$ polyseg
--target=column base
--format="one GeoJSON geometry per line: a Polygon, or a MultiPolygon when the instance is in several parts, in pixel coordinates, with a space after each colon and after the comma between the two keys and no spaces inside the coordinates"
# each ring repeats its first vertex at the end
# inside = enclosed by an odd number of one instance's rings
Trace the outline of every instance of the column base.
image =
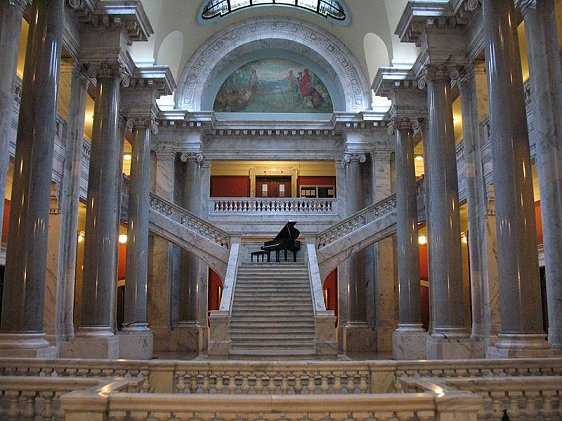
{"type": "Polygon", "coordinates": [[[203,352],[207,350],[208,346],[208,329],[206,326],[202,326],[197,322],[180,322],[171,333],[170,351],[183,352],[203,352]]]}
{"type": "Polygon", "coordinates": [[[438,333],[428,337],[426,345],[427,359],[433,360],[456,359],[465,359],[482,358],[484,355],[483,343],[467,336],[463,337],[458,337],[450,338],[438,333]]]}
{"type": "Polygon", "coordinates": [[[74,337],[68,342],[61,343],[60,348],[60,356],[64,358],[79,358],[102,359],[115,359],[119,358],[119,339],[109,328],[105,327],[98,328],[94,327],[91,328],[80,328],[74,337]]]}
{"type": "Polygon", "coordinates": [[[153,333],[147,328],[142,329],[126,328],[118,333],[119,343],[119,358],[143,360],[150,360],[153,356],[153,333]]]}
{"type": "Polygon", "coordinates": [[[490,347],[486,354],[486,358],[491,359],[520,358],[546,358],[553,357],[555,354],[548,343],[544,334],[499,334],[498,339],[494,347],[490,347]]]}
{"type": "Polygon", "coordinates": [[[338,345],[339,350],[345,353],[363,353],[376,351],[377,342],[376,339],[376,332],[365,323],[354,323],[338,327],[337,331],[338,345]]]}
{"type": "Polygon", "coordinates": [[[427,332],[423,329],[421,325],[401,325],[393,332],[392,339],[392,346],[393,358],[396,360],[410,360],[427,359],[427,354],[426,345],[429,336],[427,332]]]}
{"type": "Polygon", "coordinates": [[[27,334],[23,333],[0,333],[0,357],[11,357],[34,358],[48,359],[57,358],[58,351],[56,347],[49,344],[45,337],[45,333],[31,333],[27,334]]]}

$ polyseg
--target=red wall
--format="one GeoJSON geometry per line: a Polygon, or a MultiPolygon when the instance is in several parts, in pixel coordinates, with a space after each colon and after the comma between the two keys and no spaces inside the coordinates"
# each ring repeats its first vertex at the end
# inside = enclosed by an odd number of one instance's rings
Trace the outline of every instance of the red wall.
{"type": "Polygon", "coordinates": [[[248,176],[211,176],[211,184],[210,197],[250,197],[250,180],[248,176]]]}
{"type": "Polygon", "coordinates": [[[223,283],[219,275],[213,271],[214,270],[209,269],[209,273],[208,280],[209,278],[208,295],[208,311],[214,310],[218,310],[220,306],[220,293],[219,289],[223,289],[223,283]]]}
{"type": "Polygon", "coordinates": [[[336,177],[332,176],[302,176],[298,178],[297,182],[300,192],[300,185],[331,185],[336,186],[336,177]]]}
{"type": "MultiPolygon", "coordinates": [[[[337,272],[337,268],[328,275],[324,281],[323,285],[323,289],[328,291],[328,299],[326,303],[326,310],[333,310],[337,317],[338,311],[338,299],[337,276],[338,278],[337,272]]],[[[337,320],[336,323],[337,326],[337,320]]]]}

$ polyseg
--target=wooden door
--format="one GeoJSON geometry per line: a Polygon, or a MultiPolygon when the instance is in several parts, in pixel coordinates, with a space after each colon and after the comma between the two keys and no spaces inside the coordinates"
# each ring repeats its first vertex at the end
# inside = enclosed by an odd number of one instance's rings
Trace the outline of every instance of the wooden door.
{"type": "Polygon", "coordinates": [[[256,197],[281,198],[291,198],[291,177],[256,177],[256,197]]]}

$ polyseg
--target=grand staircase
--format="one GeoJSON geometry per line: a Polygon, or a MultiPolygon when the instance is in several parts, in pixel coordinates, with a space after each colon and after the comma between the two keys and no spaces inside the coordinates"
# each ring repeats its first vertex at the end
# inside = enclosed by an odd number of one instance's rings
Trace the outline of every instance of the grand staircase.
{"type": "Polygon", "coordinates": [[[303,262],[288,262],[270,263],[260,262],[258,263],[241,263],[238,270],[230,324],[230,336],[231,342],[230,353],[231,357],[268,358],[300,358],[315,357],[315,325],[308,270],[303,262]]]}

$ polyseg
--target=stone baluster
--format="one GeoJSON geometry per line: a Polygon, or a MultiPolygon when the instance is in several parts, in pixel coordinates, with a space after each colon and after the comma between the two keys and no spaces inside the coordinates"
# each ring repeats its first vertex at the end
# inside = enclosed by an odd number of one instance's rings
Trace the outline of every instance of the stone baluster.
{"type": "Polygon", "coordinates": [[[494,251],[496,247],[495,230],[495,216],[486,197],[486,190],[482,160],[482,143],[480,131],[480,118],[488,114],[483,110],[479,114],[479,105],[481,100],[487,101],[487,94],[485,83],[484,63],[473,63],[465,68],[458,85],[460,93],[462,110],[464,153],[465,158],[468,214],[468,239],[470,258],[470,268],[472,307],[472,337],[482,341],[485,348],[494,343],[499,331],[499,306],[497,260],[494,251]]]}
{"type": "Polygon", "coordinates": [[[497,222],[498,262],[500,282],[500,298],[501,330],[495,351],[488,351],[488,355],[498,357],[536,355],[542,351],[549,352],[542,326],[542,314],[533,195],[532,177],[527,122],[514,5],[512,0],[483,0],[483,7],[486,56],[490,111],[490,122],[497,222]]]}
{"type": "Polygon", "coordinates": [[[122,139],[119,124],[120,85],[124,70],[116,64],[91,65],[89,71],[90,76],[97,77],[96,97],[88,185],[88,194],[86,206],[86,219],[84,253],[84,265],[80,321],[75,340],[64,349],[63,354],[82,357],[115,358],[119,357],[119,342],[113,331],[117,265],[117,251],[119,200],[119,190],[117,181],[121,173],[121,164],[122,139]]]}
{"type": "MultiPolygon", "coordinates": [[[[0,7],[0,113],[3,117],[0,120],[0,221],[3,221],[4,201],[8,170],[9,156],[9,145],[11,137],[11,123],[12,125],[14,94],[13,89],[14,85],[13,81],[16,76],[16,71],[18,51],[23,11],[29,0],[18,0],[14,1],[2,1],[0,7]]],[[[2,236],[2,225],[0,222],[0,239],[2,236]]]]}
{"type": "MultiPolygon", "coordinates": [[[[34,2],[25,64],[15,160],[8,242],[1,323],[0,352],[45,357],[53,354],[44,335],[43,316],[47,247],[47,235],[51,194],[52,165],[56,124],[58,81],[61,56],[61,42],[64,23],[64,0],[39,0],[34,2]]],[[[8,59],[8,65],[14,61],[8,59]]],[[[0,158],[4,161],[6,154],[0,158]]]]}
{"type": "Polygon", "coordinates": [[[399,117],[392,121],[389,132],[396,132],[396,202],[397,224],[397,249],[399,288],[399,321],[398,326],[393,335],[393,355],[395,359],[425,359],[426,355],[425,346],[428,336],[422,326],[420,296],[420,276],[418,234],[416,182],[414,160],[414,124],[419,125],[417,121],[399,117]]]}
{"type": "Polygon", "coordinates": [[[427,357],[431,359],[452,358],[466,358],[470,356],[470,348],[461,342],[468,337],[465,320],[461,247],[460,238],[460,221],[455,143],[453,135],[452,101],[450,84],[451,78],[451,70],[442,66],[427,65],[422,86],[427,83],[429,122],[429,137],[424,139],[424,147],[427,183],[429,187],[426,197],[426,208],[428,223],[429,272],[432,322],[431,333],[427,346],[427,357]]]}
{"type": "Polygon", "coordinates": [[[518,0],[524,16],[530,72],[531,90],[534,103],[535,136],[537,171],[539,180],[544,249],[544,257],[548,306],[548,338],[552,348],[562,348],[562,273],[562,110],[562,72],[561,68],[555,6],[553,0],[518,0]]]}

